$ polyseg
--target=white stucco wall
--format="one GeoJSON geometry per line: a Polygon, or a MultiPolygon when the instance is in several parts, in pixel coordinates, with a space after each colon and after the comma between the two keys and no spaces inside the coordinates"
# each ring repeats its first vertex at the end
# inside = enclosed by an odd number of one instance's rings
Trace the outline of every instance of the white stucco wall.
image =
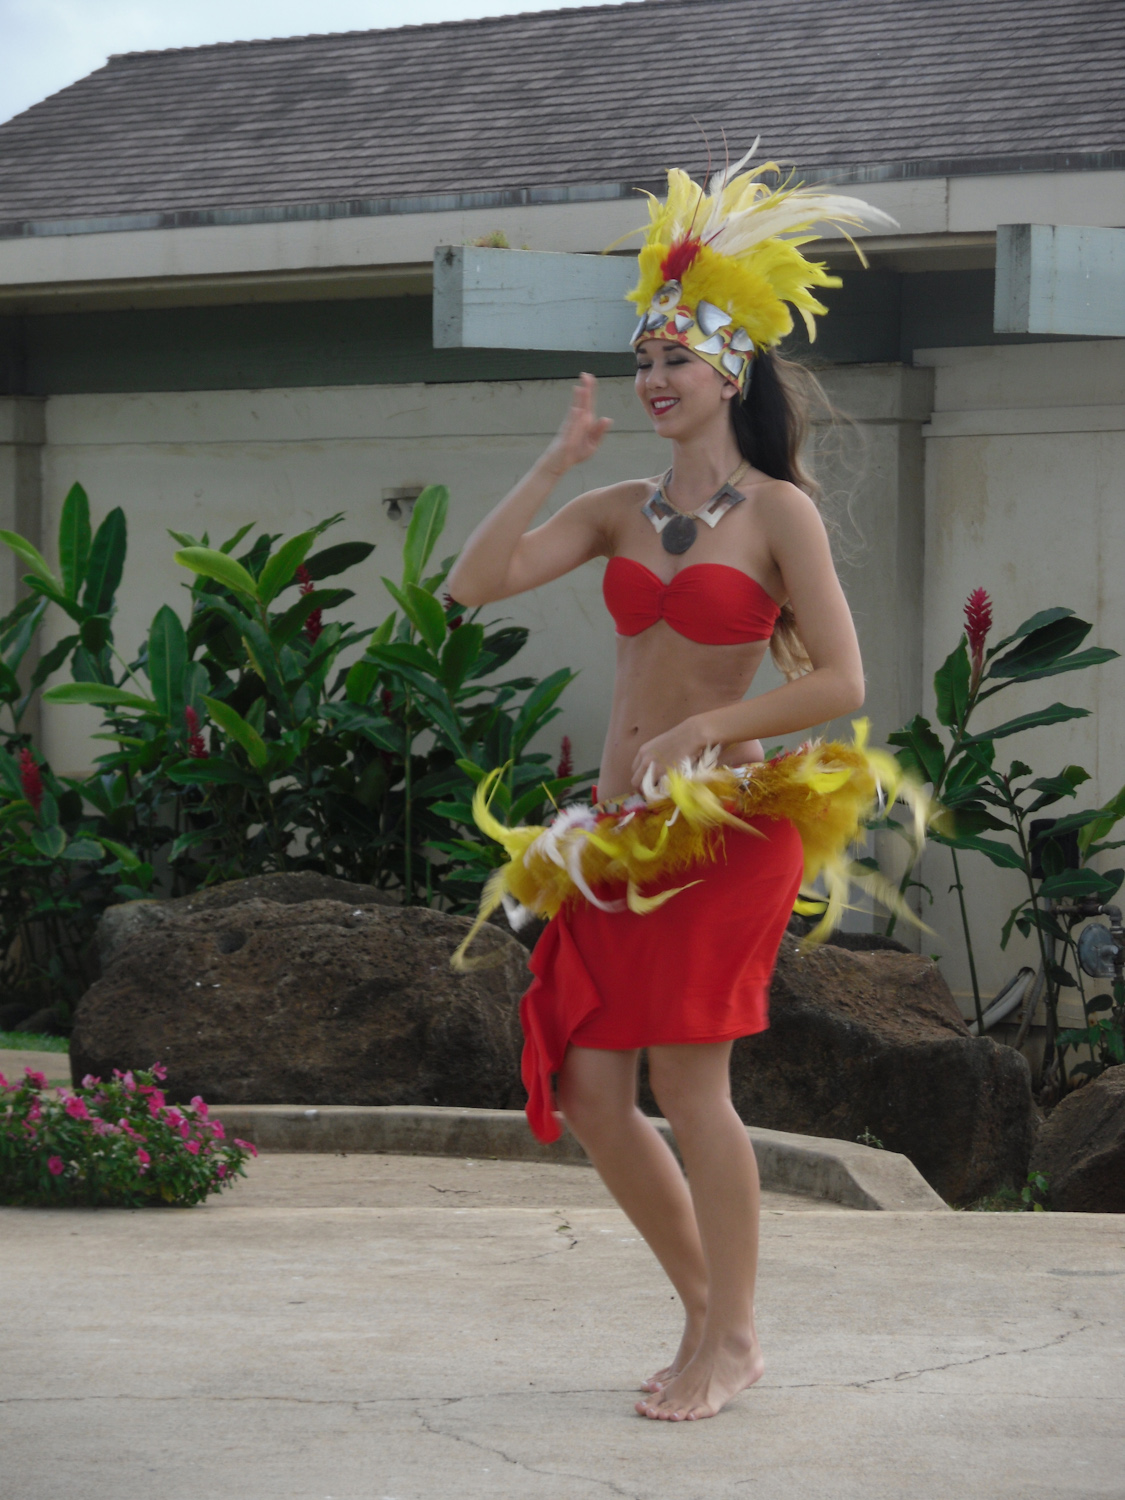
{"type": "MultiPolygon", "coordinates": [[[[131,538],[115,633],[123,652],[135,648],[161,601],[186,602],[168,526],[219,541],[248,520],[289,533],[339,509],[348,516],[333,536],[375,540],[374,557],[344,580],[358,592],[343,617],[376,624],[390,606],[379,577],[398,577],[403,525],[387,519],[381,496],[389,488],[434,482],[447,484],[453,497],[444,551],[453,552],[476,522],[532,462],[552,434],[568,400],[568,382],[54,397],[48,403],[42,465],[44,547],[51,554],[62,500],[76,478],[90,494],[95,523],[116,503],[126,510],[131,538]]],[[[918,433],[929,408],[929,373],[876,365],[831,372],[831,398],[858,421],[841,439],[847,464],[823,464],[830,485],[850,491],[857,528],[843,525],[843,572],[864,641],[871,687],[868,709],[882,733],[902,720],[916,698],[921,645],[916,604],[920,587],[921,484],[918,433]]],[[[595,563],[537,593],[491,610],[529,626],[533,635],[522,663],[541,674],[566,663],[581,671],[543,745],[554,750],[564,732],[571,736],[580,767],[598,763],[612,681],[613,631],[600,599],[601,565],[595,563]]],[[[659,472],[667,461],[665,446],[653,437],[626,380],[603,381],[600,401],[616,425],[593,461],[567,477],[550,504],[622,475],[659,472]]],[[[89,762],[94,712],[44,706],[42,747],[60,771],[78,771],[89,762]]],[[[66,628],[55,619],[47,644],[66,628]]]]}
{"type": "MultiPolygon", "coordinates": [[[[973,587],[984,586],[993,598],[996,640],[1041,608],[1064,605],[1094,624],[1087,643],[1125,649],[1125,340],[925,351],[917,359],[935,370],[934,416],[925,431],[926,471],[924,662],[927,713],[932,709],[932,675],[959,638],[964,601],[973,587]]],[[[1125,782],[1125,665],[1117,661],[1087,672],[1050,678],[1008,690],[980,710],[981,729],[1057,700],[1092,710],[1091,717],[998,741],[998,761],[1025,760],[1040,774],[1054,774],[1070,763],[1082,764],[1093,777],[1074,800],[1044,811],[1044,817],[1104,802],[1125,782]]],[[[1021,893],[1019,878],[974,855],[962,861],[982,986],[993,990],[1023,962],[1035,962],[1034,947],[1015,934],[1005,955],[998,948],[1000,926],[1021,893]]],[[[936,902],[926,913],[936,932],[925,947],[941,954],[943,969],[956,991],[969,988],[947,850],[934,848],[924,863],[936,902]]],[[[1102,860],[1107,866],[1123,862],[1116,854],[1102,860]]]]}

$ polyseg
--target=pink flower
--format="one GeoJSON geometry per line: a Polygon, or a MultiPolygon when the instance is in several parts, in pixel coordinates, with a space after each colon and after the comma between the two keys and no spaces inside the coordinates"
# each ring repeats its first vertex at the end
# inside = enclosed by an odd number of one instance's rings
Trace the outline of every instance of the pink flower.
{"type": "Polygon", "coordinates": [[[210,1127],[213,1135],[216,1139],[225,1139],[225,1131],[221,1122],[217,1120],[210,1123],[210,1127]]]}
{"type": "Polygon", "coordinates": [[[64,1172],[65,1168],[63,1161],[58,1155],[53,1155],[48,1160],[48,1169],[52,1175],[56,1176],[60,1175],[64,1172]]]}
{"type": "Polygon", "coordinates": [[[101,1079],[91,1074],[88,1074],[83,1077],[81,1085],[84,1088],[92,1088],[101,1083],[101,1079]]]}
{"type": "Polygon", "coordinates": [[[161,1091],[151,1087],[146,1091],[149,1096],[147,1101],[149,1110],[153,1118],[157,1118],[160,1111],[164,1108],[165,1102],[165,1097],[161,1091]]]}
{"type": "Polygon", "coordinates": [[[151,1072],[158,1081],[162,1082],[166,1080],[167,1076],[167,1068],[158,1062],[152,1065],[151,1072]]]}
{"type": "Polygon", "coordinates": [[[191,1126],[187,1121],[183,1121],[179,1128],[179,1132],[183,1140],[188,1140],[191,1135],[191,1126]]]}
{"type": "Polygon", "coordinates": [[[137,1140],[143,1140],[146,1138],[133,1128],[124,1116],[118,1122],[119,1128],[132,1139],[137,1140]]]}
{"type": "Polygon", "coordinates": [[[217,1165],[217,1173],[220,1179],[225,1178],[227,1171],[227,1166],[225,1162],[220,1161],[217,1165]]]}
{"type": "Polygon", "coordinates": [[[970,594],[964,609],[966,628],[972,667],[972,683],[974,688],[979,681],[983,665],[985,640],[992,626],[992,604],[988,594],[983,588],[977,588],[970,594]]]}
{"type": "Polygon", "coordinates": [[[210,757],[200,730],[198,715],[195,709],[189,705],[185,709],[185,719],[188,731],[188,758],[206,759],[210,757]]]}
{"type": "Polygon", "coordinates": [[[183,1124],[183,1116],[175,1107],[170,1107],[165,1110],[164,1119],[166,1124],[174,1130],[183,1124]]]}
{"type": "Polygon", "coordinates": [[[146,1171],[151,1162],[151,1156],[142,1148],[138,1148],[137,1153],[137,1158],[138,1164],[142,1173],[146,1171]]]}
{"type": "Polygon", "coordinates": [[[186,1150],[193,1155],[198,1155],[200,1150],[200,1144],[198,1140],[190,1139],[185,1142],[186,1150]]]}
{"type": "Polygon", "coordinates": [[[201,1096],[197,1095],[192,1097],[190,1102],[192,1108],[196,1110],[201,1117],[206,1118],[208,1114],[208,1106],[201,1096]]]}
{"type": "Polygon", "coordinates": [[[27,1118],[32,1121],[40,1121],[42,1114],[42,1110],[38,1098],[33,1098],[30,1103],[27,1118]]]}
{"type": "Polygon", "coordinates": [[[92,1129],[95,1134],[100,1137],[105,1137],[113,1134],[120,1133],[119,1128],[100,1118],[94,1118],[92,1121],[92,1129]]]}
{"type": "Polygon", "coordinates": [[[41,1072],[35,1071],[25,1066],[25,1074],[29,1082],[37,1089],[45,1089],[47,1086],[47,1080],[45,1075],[41,1072]]]}
{"type": "Polygon", "coordinates": [[[136,1090],[136,1085],[133,1073],[131,1070],[119,1075],[126,1090],[132,1092],[136,1090]]]}
{"type": "Polygon", "coordinates": [[[259,1155],[258,1150],[254,1144],[238,1138],[234,1138],[234,1145],[248,1151],[255,1159],[259,1155]]]}
{"type": "Polygon", "coordinates": [[[76,1096],[72,1096],[66,1099],[65,1110],[67,1115],[73,1119],[82,1120],[89,1120],[90,1116],[88,1108],[84,1100],[76,1096]]]}
{"type": "MultiPolygon", "coordinates": [[[[306,621],[304,633],[311,644],[315,644],[323,630],[322,610],[318,608],[311,611],[306,621]]],[[[304,596],[315,591],[315,584],[306,566],[302,564],[297,570],[296,576],[300,586],[299,593],[304,596]]]]}
{"type": "Polygon", "coordinates": [[[20,753],[20,780],[24,795],[35,813],[39,812],[44,794],[44,790],[40,769],[29,749],[25,747],[20,753]]]}
{"type": "Polygon", "coordinates": [[[569,736],[564,735],[561,742],[560,757],[556,771],[556,778],[565,778],[573,775],[573,763],[572,746],[569,736]]]}
{"type": "Polygon", "coordinates": [[[4,1075],[0,1071],[0,1089],[6,1089],[10,1087],[14,1087],[14,1085],[9,1085],[8,1081],[4,1075]]]}

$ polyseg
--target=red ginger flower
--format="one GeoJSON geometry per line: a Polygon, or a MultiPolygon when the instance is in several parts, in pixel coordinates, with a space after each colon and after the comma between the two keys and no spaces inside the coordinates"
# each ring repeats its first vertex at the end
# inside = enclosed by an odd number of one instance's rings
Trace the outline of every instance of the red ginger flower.
{"type": "Polygon", "coordinates": [[[564,735],[561,742],[559,762],[556,769],[556,777],[562,779],[573,775],[573,763],[572,746],[569,736],[564,735]]]}
{"type": "Polygon", "coordinates": [[[25,747],[20,753],[20,780],[24,795],[34,812],[38,814],[44,795],[44,789],[40,769],[29,749],[25,747]]]}
{"type": "MultiPolygon", "coordinates": [[[[448,591],[444,591],[442,595],[442,599],[447,611],[459,608],[459,606],[448,591]]],[[[451,631],[460,627],[463,622],[463,613],[459,613],[448,621],[448,627],[451,631]]]]}
{"type": "Polygon", "coordinates": [[[965,606],[966,633],[970,652],[974,687],[979,680],[983,666],[985,640],[992,626],[992,602],[984,588],[977,588],[970,595],[965,606]]]}
{"type": "MultiPolygon", "coordinates": [[[[315,644],[323,630],[322,613],[321,608],[311,610],[304,627],[304,634],[311,644],[315,644]]],[[[298,567],[296,575],[300,586],[300,595],[306,595],[314,591],[315,584],[310,575],[306,566],[302,564],[298,567]]]]}
{"type": "Polygon", "coordinates": [[[194,708],[189,705],[185,708],[185,719],[188,730],[188,752],[189,758],[205,759],[209,757],[199,726],[198,716],[194,708]]]}

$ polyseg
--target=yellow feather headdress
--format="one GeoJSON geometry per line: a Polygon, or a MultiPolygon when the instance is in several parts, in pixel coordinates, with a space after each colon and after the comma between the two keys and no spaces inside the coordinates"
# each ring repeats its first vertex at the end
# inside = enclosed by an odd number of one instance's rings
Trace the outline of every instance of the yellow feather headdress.
{"type": "Polygon", "coordinates": [[[651,338],[677,342],[707,361],[726,379],[746,390],[754,352],[774,347],[793,329],[792,307],[802,316],[811,341],[816,333],[814,316],[828,311],[810,289],[842,285],[822,264],[807,260],[799,247],[817,238],[816,225],[839,228],[855,246],[847,229],[898,226],[891,217],[859,199],[793,183],[791,177],[772,190],[760,179],[781,170],[771,161],[742,173],[758,142],[742,159],[713,176],[706,189],[677,168],[669,171],[666,200],[649,195],[650,224],[639,258],[639,281],[628,297],[642,313],[631,343],[651,338]]]}

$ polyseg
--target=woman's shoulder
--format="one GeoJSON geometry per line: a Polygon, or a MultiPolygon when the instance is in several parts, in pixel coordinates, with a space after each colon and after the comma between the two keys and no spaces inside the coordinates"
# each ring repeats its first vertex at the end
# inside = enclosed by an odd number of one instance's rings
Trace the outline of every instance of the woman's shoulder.
{"type": "Polygon", "coordinates": [[[751,490],[759,514],[767,523],[788,524],[800,524],[820,520],[820,513],[815,501],[803,490],[790,481],[778,479],[763,474],[751,490]]]}
{"type": "Polygon", "coordinates": [[[659,483],[659,476],[640,479],[627,479],[589,490],[579,495],[573,503],[582,504],[603,513],[616,512],[631,508],[648,497],[659,483]]]}

